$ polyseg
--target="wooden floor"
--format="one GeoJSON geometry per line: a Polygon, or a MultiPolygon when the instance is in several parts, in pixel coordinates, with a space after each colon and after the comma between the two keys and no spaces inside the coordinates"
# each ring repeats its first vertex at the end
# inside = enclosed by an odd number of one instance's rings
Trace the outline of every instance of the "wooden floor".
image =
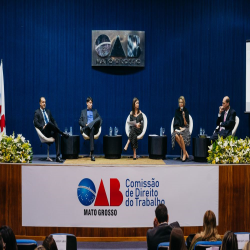
{"type": "MultiPolygon", "coordinates": [[[[45,236],[54,233],[70,233],[76,235],[79,241],[145,241],[145,238],[148,228],[69,228],[47,227],[22,227],[22,223],[21,210],[22,206],[21,187],[21,164],[0,164],[0,225],[9,225],[14,231],[17,236],[23,238],[26,236],[39,240],[43,240],[45,236]]],[[[250,232],[250,214],[249,210],[250,206],[250,165],[221,165],[219,168],[219,219],[218,233],[222,235],[228,230],[231,230],[235,232],[250,232]]],[[[201,231],[203,227],[183,227],[183,231],[186,236],[191,233],[195,233],[201,231]]],[[[197,187],[197,189],[202,189],[202,186],[197,187]]],[[[189,195],[195,195],[195,189],[194,193],[189,195]]],[[[202,202],[202,196],[199,201],[202,202]]],[[[161,166],[157,165],[156,168],[161,166]]]]}

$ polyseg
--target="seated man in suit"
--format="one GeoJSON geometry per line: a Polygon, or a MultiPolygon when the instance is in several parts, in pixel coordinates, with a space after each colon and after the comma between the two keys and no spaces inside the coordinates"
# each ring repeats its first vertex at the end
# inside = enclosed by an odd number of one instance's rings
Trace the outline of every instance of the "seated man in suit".
{"type": "Polygon", "coordinates": [[[211,137],[210,139],[213,141],[215,141],[218,139],[218,135],[223,136],[221,137],[225,138],[230,135],[232,135],[232,131],[235,125],[235,123],[236,111],[230,107],[230,98],[227,96],[225,96],[222,101],[222,106],[219,107],[219,112],[217,120],[217,125],[216,129],[214,133],[211,137]]]}
{"type": "Polygon", "coordinates": [[[34,126],[40,130],[46,137],[51,137],[55,138],[56,154],[56,161],[59,162],[63,162],[60,158],[60,147],[59,142],[60,142],[59,138],[59,134],[63,135],[64,137],[68,138],[69,136],[68,134],[64,133],[58,128],[57,124],[52,115],[50,111],[51,110],[46,109],[46,101],[44,97],[41,97],[39,101],[40,107],[40,108],[35,111],[34,118],[34,126]]]}
{"type": "Polygon", "coordinates": [[[90,150],[91,160],[94,161],[95,161],[95,157],[93,156],[94,150],[94,135],[97,134],[102,123],[102,120],[97,110],[96,109],[92,109],[93,103],[93,99],[90,97],[88,97],[86,101],[87,107],[88,108],[81,111],[81,115],[79,120],[79,124],[81,127],[81,133],[83,133],[83,132],[90,137],[90,150]]]}
{"type": "Polygon", "coordinates": [[[154,228],[147,231],[147,246],[148,250],[157,250],[158,245],[163,242],[169,242],[172,229],[176,227],[180,227],[179,223],[177,222],[173,222],[175,223],[168,224],[169,218],[167,207],[163,204],[159,204],[155,210],[155,216],[156,216],[153,223],[154,224],[154,228]]]}

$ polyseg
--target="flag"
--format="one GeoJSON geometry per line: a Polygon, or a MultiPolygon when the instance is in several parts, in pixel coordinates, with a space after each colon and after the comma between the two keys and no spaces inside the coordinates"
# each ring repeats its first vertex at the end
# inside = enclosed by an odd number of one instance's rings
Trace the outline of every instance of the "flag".
{"type": "Polygon", "coordinates": [[[4,84],[3,67],[3,63],[1,59],[0,72],[0,136],[1,138],[4,133],[6,135],[5,117],[5,103],[4,88],[4,84]]]}

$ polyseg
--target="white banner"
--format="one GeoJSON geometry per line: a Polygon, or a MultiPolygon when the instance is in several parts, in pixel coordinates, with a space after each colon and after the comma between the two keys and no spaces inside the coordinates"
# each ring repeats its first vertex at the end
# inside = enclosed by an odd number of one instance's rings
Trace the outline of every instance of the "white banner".
{"type": "Polygon", "coordinates": [[[216,214],[218,224],[218,166],[163,166],[109,167],[59,166],[55,165],[47,166],[31,166],[22,166],[22,226],[71,227],[152,227],[155,214],[154,212],[157,205],[161,203],[165,203],[168,209],[170,222],[178,221],[181,226],[203,226],[203,217],[206,210],[211,210],[216,214]]]}
{"type": "Polygon", "coordinates": [[[3,63],[1,59],[0,70],[0,139],[4,133],[5,136],[6,134],[5,117],[5,103],[4,86],[4,82],[3,67],[3,63]]]}

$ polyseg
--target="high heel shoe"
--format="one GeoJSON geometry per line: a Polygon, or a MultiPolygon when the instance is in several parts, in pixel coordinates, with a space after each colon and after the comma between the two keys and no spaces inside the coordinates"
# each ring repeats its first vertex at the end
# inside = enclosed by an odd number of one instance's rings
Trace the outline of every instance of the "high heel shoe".
{"type": "MultiPolygon", "coordinates": [[[[183,155],[182,162],[184,162],[188,159],[186,158],[184,160],[184,155],[183,155]]],[[[186,153],[185,155],[186,157],[186,153]]]]}
{"type": "Polygon", "coordinates": [[[186,151],[186,155],[187,159],[189,159],[189,155],[186,151]]]}
{"type": "Polygon", "coordinates": [[[133,158],[133,160],[136,160],[138,158],[133,158]]]}

